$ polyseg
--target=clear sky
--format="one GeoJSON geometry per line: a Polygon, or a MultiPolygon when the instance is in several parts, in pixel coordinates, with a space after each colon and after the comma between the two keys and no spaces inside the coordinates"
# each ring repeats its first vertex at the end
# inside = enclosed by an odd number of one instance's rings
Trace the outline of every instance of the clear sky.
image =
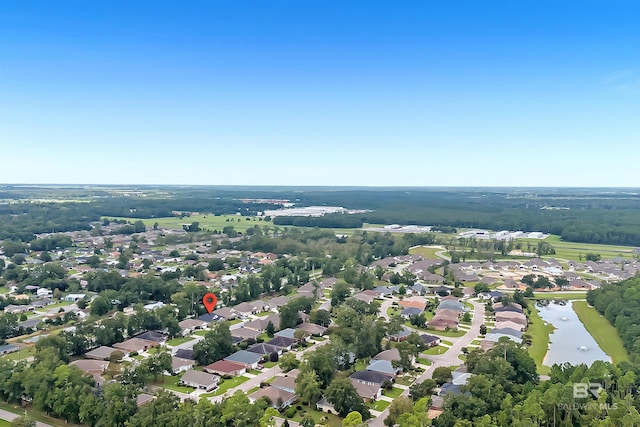
{"type": "Polygon", "coordinates": [[[306,0],[212,1],[46,1],[5,1],[0,8],[0,183],[27,183],[334,185],[501,186],[640,186],[640,2],[611,0],[407,1],[306,0]]]}

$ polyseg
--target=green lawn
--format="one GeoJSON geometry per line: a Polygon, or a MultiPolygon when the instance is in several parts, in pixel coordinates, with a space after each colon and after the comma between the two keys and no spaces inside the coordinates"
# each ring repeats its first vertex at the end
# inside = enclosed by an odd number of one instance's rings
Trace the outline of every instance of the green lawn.
{"type": "Polygon", "coordinates": [[[175,346],[186,343],[187,342],[191,341],[195,338],[188,336],[186,337],[181,337],[172,339],[168,341],[167,342],[168,345],[175,346]]]}
{"type": "Polygon", "coordinates": [[[0,419],[0,427],[10,427],[12,424],[8,421],[0,419]]]}
{"type": "Polygon", "coordinates": [[[390,404],[390,402],[383,400],[373,402],[369,402],[367,405],[370,409],[375,410],[381,412],[385,410],[390,404]]]}
{"type": "Polygon", "coordinates": [[[578,317],[588,331],[600,346],[612,359],[613,363],[617,364],[623,361],[629,361],[627,353],[623,346],[622,341],[616,329],[612,326],[608,320],[599,313],[585,301],[573,301],[572,306],[578,317]]]}
{"type": "Polygon", "coordinates": [[[305,405],[302,405],[302,410],[297,411],[295,416],[291,418],[293,421],[300,422],[305,414],[309,414],[313,418],[316,423],[324,426],[333,427],[342,427],[342,420],[339,416],[332,414],[324,413],[320,411],[314,409],[305,405]]]}
{"type": "Polygon", "coordinates": [[[194,335],[205,336],[208,331],[209,330],[201,330],[194,332],[194,335]]]}
{"type": "Polygon", "coordinates": [[[453,331],[438,331],[430,329],[426,329],[426,331],[430,334],[435,336],[456,337],[460,337],[465,335],[467,331],[463,330],[453,331]]]}
{"type": "Polygon", "coordinates": [[[587,292],[534,292],[534,299],[543,299],[564,300],[576,300],[585,299],[587,292]]]}
{"type": "Polygon", "coordinates": [[[425,358],[418,358],[417,361],[418,363],[429,366],[433,363],[432,362],[425,358]]]}
{"type": "MultiPolygon", "coordinates": [[[[556,254],[547,256],[545,258],[550,257],[571,260],[580,260],[580,254],[584,262],[586,254],[591,253],[598,253],[604,258],[622,257],[633,258],[633,248],[626,246],[607,245],[580,243],[562,241],[559,235],[551,235],[543,241],[548,243],[555,248],[556,254]]],[[[536,239],[517,239],[516,242],[522,244],[523,251],[527,252],[527,243],[530,243],[532,248],[535,248],[540,240],[536,239]]]]}
{"type": "Polygon", "coordinates": [[[273,362],[269,361],[262,364],[266,370],[267,369],[274,367],[280,362],[273,362]]]}
{"type": "Polygon", "coordinates": [[[451,346],[454,344],[450,341],[441,339],[441,343],[449,346],[451,346]]]}
{"type": "Polygon", "coordinates": [[[436,254],[437,253],[445,250],[439,247],[438,248],[429,246],[418,246],[420,247],[411,248],[409,251],[410,254],[417,254],[422,256],[427,259],[440,259],[436,254]]]}
{"type": "Polygon", "coordinates": [[[444,347],[444,346],[439,345],[430,348],[424,351],[423,350],[423,354],[432,355],[436,355],[445,353],[448,349],[448,347],[444,347]]]}
{"type": "Polygon", "coordinates": [[[14,361],[23,360],[26,358],[34,356],[35,352],[35,346],[29,346],[22,349],[18,352],[14,352],[1,357],[14,361]]]}
{"type": "Polygon", "coordinates": [[[529,349],[529,353],[536,363],[539,374],[547,374],[551,369],[547,366],[543,365],[544,358],[548,350],[549,340],[549,336],[555,328],[550,324],[545,325],[538,312],[536,309],[532,309],[528,319],[533,323],[530,324],[527,332],[532,336],[532,344],[529,349]]]}
{"type": "Polygon", "coordinates": [[[404,390],[396,387],[394,387],[390,390],[385,390],[383,394],[383,395],[394,399],[400,396],[400,395],[403,391],[404,390]]]}
{"type": "Polygon", "coordinates": [[[256,314],[255,316],[262,317],[266,317],[273,313],[274,312],[268,311],[264,311],[266,312],[261,312],[256,314]]]}
{"type": "Polygon", "coordinates": [[[164,382],[160,381],[154,384],[156,385],[170,390],[185,393],[189,393],[195,389],[190,387],[179,386],[178,383],[182,375],[170,376],[166,376],[165,374],[164,378],[164,382]]]}
{"type": "Polygon", "coordinates": [[[232,319],[234,320],[229,320],[226,322],[230,325],[239,324],[237,323],[241,323],[245,320],[239,319],[232,319]]]}
{"type": "Polygon", "coordinates": [[[202,396],[208,397],[221,395],[230,389],[236,387],[249,380],[249,378],[244,376],[238,376],[240,377],[235,377],[231,379],[224,379],[217,389],[211,393],[203,394],[202,396]]]}

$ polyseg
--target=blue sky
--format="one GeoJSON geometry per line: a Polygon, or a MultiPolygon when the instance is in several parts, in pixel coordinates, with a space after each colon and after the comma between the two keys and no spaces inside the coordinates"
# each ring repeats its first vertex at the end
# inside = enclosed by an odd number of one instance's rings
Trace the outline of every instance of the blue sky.
{"type": "Polygon", "coordinates": [[[0,183],[33,183],[330,185],[509,186],[640,186],[640,24],[640,3],[628,1],[344,1],[102,1],[6,1],[0,10],[0,183]]]}

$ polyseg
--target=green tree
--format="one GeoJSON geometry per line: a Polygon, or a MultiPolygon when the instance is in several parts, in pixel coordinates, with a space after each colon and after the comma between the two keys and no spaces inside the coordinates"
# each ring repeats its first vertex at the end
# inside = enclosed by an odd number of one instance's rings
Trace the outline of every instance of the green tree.
{"type": "Polygon", "coordinates": [[[300,397],[301,401],[309,406],[316,403],[322,396],[322,392],[320,389],[320,385],[315,371],[309,369],[305,367],[296,379],[296,394],[300,397]]]}
{"type": "Polygon", "coordinates": [[[300,362],[299,361],[293,353],[284,353],[280,358],[280,368],[285,372],[298,368],[300,362]]]}
{"type": "Polygon", "coordinates": [[[90,312],[92,315],[99,316],[105,315],[107,313],[111,310],[111,303],[104,297],[99,295],[91,302],[90,307],[90,312]]]}
{"type": "Polygon", "coordinates": [[[391,426],[395,425],[399,417],[404,413],[408,413],[412,412],[413,408],[413,403],[409,398],[405,397],[399,397],[394,399],[389,408],[389,415],[384,421],[387,426],[391,426]]]}
{"type": "Polygon", "coordinates": [[[206,365],[222,359],[227,356],[233,353],[233,343],[230,332],[229,325],[224,322],[219,322],[214,324],[210,330],[205,335],[204,339],[194,345],[193,350],[193,355],[198,364],[202,365],[206,365]]]}
{"type": "Polygon", "coordinates": [[[271,321],[269,321],[266,327],[265,331],[268,337],[273,337],[275,333],[275,327],[271,321]]]}
{"type": "Polygon", "coordinates": [[[352,384],[348,378],[342,378],[333,381],[326,390],[326,396],[328,401],[332,403],[335,409],[341,417],[345,417],[351,412],[355,411],[363,415],[363,418],[369,418],[370,414],[368,409],[352,384]]]}
{"type": "Polygon", "coordinates": [[[332,307],[336,307],[344,302],[346,298],[348,298],[351,294],[350,288],[349,288],[348,284],[342,281],[338,281],[338,282],[334,284],[331,293],[331,303],[332,307]]]}
{"type": "Polygon", "coordinates": [[[363,426],[363,422],[362,415],[358,412],[352,411],[354,412],[351,412],[344,418],[342,426],[345,427],[361,427],[363,426]]]}
{"type": "Polygon", "coordinates": [[[439,385],[441,385],[449,381],[451,381],[452,377],[452,375],[451,370],[447,367],[442,366],[444,367],[439,367],[435,368],[432,374],[432,379],[439,385]]]}

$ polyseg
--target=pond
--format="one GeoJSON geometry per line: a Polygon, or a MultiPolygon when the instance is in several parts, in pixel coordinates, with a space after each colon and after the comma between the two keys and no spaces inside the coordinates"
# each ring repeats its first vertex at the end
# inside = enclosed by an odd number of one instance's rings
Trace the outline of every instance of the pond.
{"type": "Polygon", "coordinates": [[[556,328],[550,336],[550,346],[543,363],[548,366],[556,364],[570,363],[574,365],[583,363],[590,366],[595,360],[611,361],[610,357],[602,350],[580,321],[572,307],[571,302],[551,302],[544,306],[537,306],[542,320],[551,324],[556,328]]]}

